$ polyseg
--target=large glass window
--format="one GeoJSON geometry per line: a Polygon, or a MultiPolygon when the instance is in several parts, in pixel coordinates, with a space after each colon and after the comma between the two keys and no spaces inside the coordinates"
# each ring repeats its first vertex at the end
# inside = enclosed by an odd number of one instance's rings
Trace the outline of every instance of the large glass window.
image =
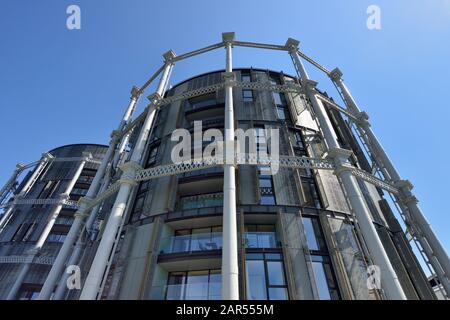
{"type": "Polygon", "coordinates": [[[331,266],[329,262],[329,258],[325,256],[319,256],[315,255],[317,256],[312,256],[312,263],[315,280],[320,300],[335,300],[339,299],[338,291],[336,286],[331,266]]]}
{"type": "Polygon", "coordinates": [[[339,295],[330,260],[328,256],[328,252],[323,234],[321,228],[319,220],[315,217],[303,217],[303,223],[305,230],[307,240],[307,244],[310,252],[311,260],[315,282],[319,297],[322,300],[332,300],[339,299],[339,295]]]}
{"type": "Polygon", "coordinates": [[[303,224],[305,229],[305,233],[307,238],[307,243],[309,250],[318,251],[322,251],[326,252],[327,250],[323,236],[321,230],[318,219],[314,217],[303,217],[303,224]]]}
{"type": "Polygon", "coordinates": [[[279,247],[279,244],[275,228],[275,225],[251,225],[245,224],[245,232],[246,248],[275,248],[279,247]]]}
{"type": "Polygon", "coordinates": [[[221,275],[220,270],[204,270],[200,271],[170,272],[168,278],[168,283],[166,293],[166,300],[217,300],[221,298],[221,275]]]}
{"type": "Polygon", "coordinates": [[[160,249],[162,253],[192,252],[197,251],[218,250],[222,248],[222,226],[215,226],[212,227],[189,229],[176,230],[173,236],[162,239],[160,249]]]}
{"type": "Polygon", "coordinates": [[[284,267],[281,254],[277,253],[264,254],[262,253],[247,253],[246,266],[247,295],[247,299],[252,300],[288,300],[288,295],[284,267]]]}

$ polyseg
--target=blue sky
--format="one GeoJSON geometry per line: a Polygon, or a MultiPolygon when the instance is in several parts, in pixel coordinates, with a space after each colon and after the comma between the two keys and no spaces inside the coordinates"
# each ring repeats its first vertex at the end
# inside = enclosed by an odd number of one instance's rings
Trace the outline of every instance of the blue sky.
{"type": "MultiPolygon", "coordinates": [[[[407,0],[287,1],[196,1],[92,0],[88,1],[42,0],[2,0],[0,5],[0,142],[2,149],[0,160],[0,184],[5,182],[18,162],[30,162],[37,159],[42,152],[61,145],[80,142],[107,143],[111,131],[116,127],[129,98],[131,85],[141,85],[162,63],[162,53],[172,48],[178,54],[221,41],[221,31],[235,31],[238,40],[283,44],[289,36],[299,39],[303,51],[328,68],[341,67],[346,82],[361,108],[369,113],[373,128],[403,177],[411,180],[424,211],[446,247],[450,249],[450,215],[446,204],[449,194],[447,186],[450,176],[446,161],[450,154],[448,140],[450,136],[448,92],[450,88],[450,0],[407,0]],[[67,30],[66,25],[66,7],[75,3],[81,7],[81,30],[67,30]],[[366,8],[374,3],[381,8],[381,30],[368,30],[366,26],[366,8]]],[[[294,73],[287,53],[237,48],[234,52],[234,65],[269,68],[294,73]]],[[[195,74],[225,67],[223,49],[175,66],[171,83],[175,83],[195,74]]],[[[319,87],[335,95],[328,80],[308,66],[312,77],[319,81],[319,87]]]]}

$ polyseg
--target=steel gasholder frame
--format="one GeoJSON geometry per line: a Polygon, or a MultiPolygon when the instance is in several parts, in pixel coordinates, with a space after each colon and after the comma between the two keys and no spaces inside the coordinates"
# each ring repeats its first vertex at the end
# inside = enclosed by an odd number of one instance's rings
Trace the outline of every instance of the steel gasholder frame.
{"type": "MultiPolygon", "coordinates": [[[[316,113],[323,114],[319,127],[324,133],[329,150],[328,159],[321,159],[290,157],[281,157],[276,161],[280,167],[334,170],[344,183],[347,194],[358,194],[359,190],[354,182],[355,176],[393,194],[404,209],[412,213],[416,219],[408,221],[430,245],[427,255],[447,293],[450,292],[449,274],[450,262],[445,251],[418,208],[416,199],[411,192],[411,187],[403,182],[370,128],[368,120],[359,109],[341,78],[342,73],[337,69],[330,71],[303,53],[298,49],[299,41],[289,38],[285,45],[278,45],[239,41],[235,40],[234,33],[224,33],[221,42],[177,56],[172,50],[164,54],[165,62],[141,87],[133,87],[131,100],[126,112],[117,130],[113,131],[111,141],[105,158],[99,163],[102,170],[98,170],[87,196],[79,201],[76,219],[69,232],[68,238],[57,256],[38,299],[49,299],[54,286],[58,281],[75,242],[82,237],[81,231],[87,217],[90,225],[95,219],[94,208],[110,197],[116,194],[116,202],[110,215],[87,279],[82,290],[81,299],[99,299],[103,273],[109,262],[109,250],[116,240],[114,236],[123,221],[122,217],[132,188],[136,182],[221,165],[225,166],[224,188],[225,198],[229,203],[224,203],[224,237],[228,238],[231,244],[223,247],[223,256],[229,258],[223,266],[223,299],[238,299],[237,255],[235,242],[237,231],[235,221],[236,211],[234,178],[234,168],[242,163],[259,164],[268,164],[275,159],[253,159],[255,162],[247,162],[249,155],[234,155],[232,162],[219,163],[215,160],[207,159],[179,164],[171,164],[145,169],[141,168],[144,147],[153,124],[155,110],[176,101],[216,91],[226,88],[226,120],[225,131],[233,129],[233,112],[232,89],[236,87],[283,92],[298,92],[306,95],[312,103],[316,113]],[[231,53],[233,46],[289,52],[300,80],[300,85],[292,84],[287,85],[257,84],[238,82],[229,75],[219,84],[164,98],[164,94],[173,65],[177,62],[221,48],[226,48],[226,73],[232,74],[231,53]],[[325,107],[336,110],[353,122],[362,133],[369,149],[386,175],[384,180],[351,165],[346,161],[349,154],[340,150],[335,141],[335,135],[323,112],[325,107]],[[345,108],[320,94],[315,88],[316,83],[310,80],[300,59],[303,59],[327,75],[336,85],[343,97],[345,108]],[[138,99],[156,78],[162,75],[156,92],[149,97],[150,103],[140,115],[131,120],[138,99]],[[123,154],[130,132],[142,125],[141,130],[130,159],[121,164],[116,160],[123,154]],[[114,182],[102,183],[111,168],[119,165],[124,172],[121,178],[114,182]]],[[[383,255],[382,248],[373,247],[371,251],[380,249],[379,262],[386,265],[385,271],[392,276],[393,283],[384,283],[383,288],[388,298],[404,299],[404,295],[390,264],[383,255]]],[[[13,175],[1,190],[0,196],[3,196],[12,189],[20,172],[40,162],[35,162],[31,164],[18,166],[13,175]]],[[[354,202],[358,196],[352,198],[352,209],[356,211],[359,221],[366,213],[363,201],[354,202]]],[[[14,206],[39,200],[19,198],[0,207],[10,209],[14,206]]],[[[380,240],[370,227],[371,221],[367,221],[367,226],[363,235],[376,242],[380,240]]],[[[55,159],[55,161],[77,161],[80,159],[55,159]]]]}

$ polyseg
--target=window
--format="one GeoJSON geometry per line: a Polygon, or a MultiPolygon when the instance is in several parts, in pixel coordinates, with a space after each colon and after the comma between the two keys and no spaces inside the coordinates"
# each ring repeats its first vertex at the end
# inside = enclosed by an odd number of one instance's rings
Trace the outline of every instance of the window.
{"type": "Polygon", "coordinates": [[[174,235],[162,240],[160,249],[162,253],[167,253],[188,252],[199,251],[218,250],[222,248],[222,226],[215,226],[213,227],[187,229],[175,230],[174,235]]]}
{"type": "Polygon", "coordinates": [[[189,104],[193,110],[194,109],[204,108],[217,105],[217,103],[215,93],[211,94],[208,94],[197,97],[192,98],[188,100],[189,104]]]}
{"type": "Polygon", "coordinates": [[[318,218],[312,217],[303,217],[303,225],[304,225],[307,242],[311,257],[314,277],[320,300],[334,300],[339,299],[339,294],[334,277],[325,241],[318,218]]]}
{"type": "Polygon", "coordinates": [[[15,242],[20,241],[21,241],[25,233],[28,228],[29,224],[27,223],[24,223],[20,224],[13,236],[12,235],[11,241],[15,242]]]}
{"type": "Polygon", "coordinates": [[[279,247],[279,243],[277,237],[276,231],[274,225],[245,225],[245,240],[247,248],[275,248],[279,247]]]}
{"type": "Polygon", "coordinates": [[[284,266],[282,259],[282,255],[279,253],[261,254],[263,253],[248,253],[246,256],[246,270],[247,292],[247,299],[252,300],[287,300],[288,298],[287,286],[285,277],[284,266]]]}
{"type": "Polygon", "coordinates": [[[93,180],[96,174],[96,170],[87,168],[84,168],[80,176],[77,181],[77,183],[89,184],[92,183],[93,180]]]}
{"type": "MultiPolygon", "coordinates": [[[[60,181],[48,181],[37,197],[39,199],[47,199],[52,197],[58,187],[60,181]]],[[[44,204],[33,204],[32,206],[33,208],[40,207],[44,206],[44,204]]]]}
{"type": "Polygon", "coordinates": [[[276,92],[274,92],[273,95],[275,104],[278,106],[287,106],[287,101],[285,96],[284,93],[276,92]]]}
{"type": "Polygon", "coordinates": [[[47,241],[50,242],[62,243],[64,242],[66,238],[66,234],[64,234],[50,233],[47,238],[47,241]]]}
{"type": "Polygon", "coordinates": [[[280,79],[279,81],[278,75],[274,74],[270,74],[269,76],[269,80],[272,85],[276,85],[280,84],[280,79]]]}
{"type": "Polygon", "coordinates": [[[158,153],[159,146],[155,146],[150,149],[147,161],[146,167],[148,167],[154,165],[156,162],[156,160],[158,153]]]}
{"type": "Polygon", "coordinates": [[[244,82],[250,82],[252,81],[250,72],[242,71],[241,74],[241,81],[244,82]]]}
{"type": "Polygon", "coordinates": [[[137,192],[132,213],[131,216],[131,221],[137,221],[142,218],[144,217],[141,213],[144,207],[144,203],[147,196],[147,202],[149,203],[151,202],[150,195],[148,192],[150,185],[150,181],[148,180],[140,183],[137,192]]]}
{"type": "Polygon", "coordinates": [[[277,107],[277,111],[278,119],[283,121],[286,120],[286,110],[284,106],[278,105],[277,107]]]}
{"type": "Polygon", "coordinates": [[[303,223],[307,239],[307,243],[309,250],[318,251],[322,251],[326,252],[327,251],[325,243],[318,219],[314,217],[303,217],[303,223]]]}
{"type": "Polygon", "coordinates": [[[33,223],[28,224],[28,227],[22,239],[22,241],[28,241],[36,227],[37,224],[33,222],[33,223]]]}
{"type": "Polygon", "coordinates": [[[248,89],[244,89],[242,90],[243,100],[245,102],[253,102],[253,91],[248,89]]]}
{"type": "Polygon", "coordinates": [[[260,200],[260,204],[265,205],[275,205],[276,203],[273,185],[272,177],[270,167],[266,166],[261,166],[258,168],[259,178],[260,200]]]}
{"type": "Polygon", "coordinates": [[[331,266],[329,262],[329,258],[325,256],[312,256],[312,263],[315,280],[320,300],[339,300],[339,294],[335,282],[334,277],[331,266]]]}
{"type": "Polygon", "coordinates": [[[55,222],[55,224],[64,225],[71,225],[73,223],[74,219],[74,217],[72,216],[60,216],[62,215],[58,216],[55,222]]]}
{"type": "Polygon", "coordinates": [[[37,299],[41,290],[42,285],[30,284],[23,284],[19,292],[18,297],[19,300],[33,300],[37,299]]]}
{"type": "Polygon", "coordinates": [[[134,205],[133,213],[140,212],[142,211],[144,205],[145,195],[146,194],[143,194],[138,197],[137,198],[135,202],[135,207],[134,205]]]}
{"type": "Polygon", "coordinates": [[[221,297],[221,274],[220,270],[203,270],[201,271],[169,272],[166,294],[166,300],[219,300],[221,297]]]}
{"type": "Polygon", "coordinates": [[[77,188],[73,188],[71,192],[71,196],[83,196],[87,194],[88,190],[88,189],[77,188]]]}
{"type": "Polygon", "coordinates": [[[294,138],[295,142],[294,146],[303,149],[305,149],[305,144],[304,146],[303,138],[301,132],[298,131],[294,131],[294,138]]]}
{"type": "Polygon", "coordinates": [[[310,178],[303,177],[301,178],[302,182],[302,188],[304,193],[305,199],[304,207],[305,206],[316,208],[321,208],[321,203],[317,190],[314,179],[310,178]]]}
{"type": "Polygon", "coordinates": [[[267,146],[267,142],[265,133],[265,129],[262,127],[256,127],[254,128],[255,138],[255,142],[258,154],[261,155],[267,155],[268,148],[267,146]]]}

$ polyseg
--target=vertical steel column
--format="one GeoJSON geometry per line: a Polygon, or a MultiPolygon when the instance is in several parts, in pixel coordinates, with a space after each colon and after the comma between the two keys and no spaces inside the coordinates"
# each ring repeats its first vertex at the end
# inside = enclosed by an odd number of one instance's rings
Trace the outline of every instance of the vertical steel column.
{"type": "Polygon", "coordinates": [[[232,68],[232,44],[235,34],[231,32],[222,34],[223,40],[225,44],[226,54],[226,71],[224,75],[225,85],[225,153],[224,173],[223,196],[223,236],[222,259],[222,300],[239,300],[239,282],[237,229],[236,212],[236,187],[235,183],[234,150],[234,121],[233,98],[233,82],[234,76],[232,68]]]}
{"type": "Polygon", "coordinates": [[[102,180],[105,174],[107,168],[113,156],[117,146],[119,135],[134,112],[137,102],[141,94],[140,88],[133,87],[131,91],[131,96],[130,101],[117,130],[113,131],[109,145],[100,165],[92,182],[85,197],[81,199],[79,208],[75,214],[75,219],[63,244],[45,281],[38,298],[40,300],[44,300],[49,299],[54,289],[54,287],[63,270],[66,261],[70,253],[87,216],[89,215],[86,209],[89,203],[97,194],[102,180]]]}
{"type": "Polygon", "coordinates": [[[364,133],[368,139],[366,139],[368,146],[375,157],[378,166],[385,169],[393,182],[397,184],[403,195],[398,198],[399,202],[404,204],[408,209],[413,220],[418,225],[414,225],[425,237],[427,243],[419,239],[422,246],[427,252],[428,244],[431,249],[430,254],[435,256],[441,266],[435,266],[435,260],[433,264],[433,257],[429,257],[430,261],[435,269],[436,273],[440,273],[440,267],[445,274],[441,274],[441,281],[446,290],[448,295],[450,294],[450,261],[449,256],[434,232],[430,224],[425,217],[418,205],[418,201],[411,191],[413,185],[407,181],[403,180],[375,135],[372,130],[366,112],[361,112],[349,90],[342,79],[342,72],[337,68],[330,72],[330,77],[341,91],[344,97],[344,100],[350,112],[351,112],[360,119],[356,124],[363,129],[364,133]]]}
{"type": "Polygon", "coordinates": [[[22,188],[19,194],[20,197],[24,197],[33,186],[39,175],[47,164],[53,157],[50,153],[43,153],[42,156],[38,166],[37,166],[33,172],[33,173],[22,188]]]}
{"type": "MultiPolygon", "coordinates": [[[[121,167],[123,173],[119,181],[121,184],[119,191],[107,222],[95,256],[80,296],[80,300],[93,300],[97,298],[98,293],[106,266],[113,246],[116,238],[116,234],[121,223],[123,215],[125,211],[127,201],[133,186],[137,183],[133,180],[137,169],[141,169],[140,163],[142,158],[144,149],[147,142],[156,112],[156,108],[152,100],[147,115],[133,150],[130,161],[125,163],[121,167]]],[[[164,93],[164,89],[169,79],[169,75],[173,64],[172,60],[175,55],[171,50],[164,55],[166,63],[157,89],[155,94],[157,98],[161,98],[164,93]]],[[[156,98],[152,95],[152,99],[156,98]]]]}
{"type": "Polygon", "coordinates": [[[316,82],[309,80],[305,69],[300,59],[298,52],[298,41],[293,39],[289,39],[286,44],[295,66],[300,75],[307,78],[302,79],[302,84],[305,88],[305,92],[310,100],[329,149],[329,157],[334,159],[337,168],[335,173],[341,180],[346,192],[348,199],[357,218],[368,247],[375,263],[380,267],[381,273],[381,284],[389,299],[406,299],[398,278],[391,264],[373,223],[371,216],[359,187],[356,179],[351,172],[346,166],[351,152],[340,148],[336,135],[322,103],[316,96],[315,88],[316,82]]]}
{"type": "MultiPolygon", "coordinates": [[[[25,184],[20,191],[15,197],[15,198],[19,199],[24,197],[31,188],[38,177],[38,176],[42,171],[50,159],[54,157],[48,153],[44,153],[41,158],[38,165],[35,168],[32,174],[28,179],[25,184]]],[[[4,213],[0,221],[0,232],[2,232],[9,219],[9,218],[13,211],[14,207],[15,207],[13,202],[4,213]]]]}
{"type": "Polygon", "coordinates": [[[56,221],[63,206],[65,200],[69,199],[70,194],[75,184],[80,176],[83,169],[87,160],[92,157],[92,155],[83,153],[83,159],[79,165],[75,173],[71,179],[66,187],[65,191],[60,196],[60,200],[58,204],[52,210],[46,225],[36,243],[33,247],[27,254],[30,258],[30,261],[25,264],[21,269],[12,287],[7,296],[7,300],[11,300],[16,298],[18,292],[32,264],[33,259],[39,252],[43,246],[48,236],[56,221]]]}
{"type": "MultiPolygon", "coordinates": [[[[19,175],[22,171],[24,166],[20,164],[17,164],[12,176],[11,177],[6,184],[2,189],[0,192],[0,203],[5,199],[11,188],[19,175]]],[[[3,229],[4,224],[5,225],[9,218],[14,208],[14,203],[10,203],[10,204],[2,215],[0,219],[0,234],[3,229]]]]}
{"type": "Polygon", "coordinates": [[[11,190],[14,186],[16,182],[17,178],[22,171],[24,167],[25,166],[21,164],[17,164],[15,169],[11,177],[10,178],[2,188],[0,191],[0,204],[5,200],[7,196],[11,191],[11,190]]]}

